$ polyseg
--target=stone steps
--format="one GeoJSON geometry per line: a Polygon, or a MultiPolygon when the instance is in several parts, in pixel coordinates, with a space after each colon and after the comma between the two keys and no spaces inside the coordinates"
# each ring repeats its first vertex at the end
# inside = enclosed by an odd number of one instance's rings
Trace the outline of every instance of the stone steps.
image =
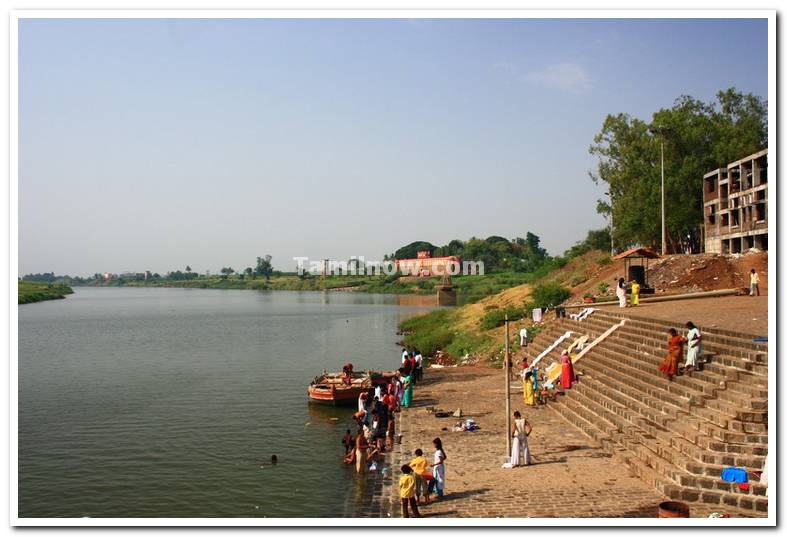
{"type": "MultiPolygon", "coordinates": [[[[703,339],[707,338],[711,342],[730,346],[741,352],[764,353],[767,357],[768,347],[768,342],[754,342],[751,334],[748,334],[715,328],[700,327],[703,333],[703,339]]],[[[657,332],[665,332],[670,328],[683,328],[682,323],[671,322],[639,316],[621,312],[614,312],[607,310],[598,310],[588,318],[593,317],[611,322],[619,322],[621,318],[628,318],[627,325],[648,329],[657,332]]]]}
{"type": "MultiPolygon", "coordinates": [[[[767,423],[767,345],[753,343],[747,335],[703,330],[703,341],[708,361],[690,376],[678,376],[671,383],[656,370],[666,354],[666,322],[631,319],[588,353],[574,365],[580,380],[554,407],[566,420],[581,428],[589,436],[626,460],[632,472],[670,498],[709,503],[767,513],[766,488],[755,482],[746,490],[720,480],[722,470],[730,465],[760,471],[768,450],[767,423]]],[[[597,312],[581,322],[561,319],[549,324],[526,350],[534,357],[568,329],[576,333],[542,360],[543,367],[558,359],[562,350],[581,334],[589,335],[589,343],[620,320],[620,315],[597,312]]]]}

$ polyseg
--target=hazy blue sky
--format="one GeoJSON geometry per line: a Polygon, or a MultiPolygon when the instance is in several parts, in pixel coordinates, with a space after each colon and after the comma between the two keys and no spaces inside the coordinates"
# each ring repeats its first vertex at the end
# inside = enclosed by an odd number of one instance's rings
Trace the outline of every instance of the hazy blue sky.
{"type": "Polygon", "coordinates": [[[455,238],[538,235],[550,253],[557,254],[605,222],[594,211],[601,192],[587,176],[594,163],[587,150],[607,113],[626,112],[645,119],[683,93],[709,101],[717,90],[732,86],[767,98],[767,21],[741,20],[65,20],[21,20],[20,25],[20,273],[49,271],[80,276],[100,271],[165,271],[190,265],[199,271],[252,266],[257,255],[272,254],[276,268],[292,269],[292,256],[345,259],[354,254],[376,259],[415,239],[444,244],[455,238]]]}

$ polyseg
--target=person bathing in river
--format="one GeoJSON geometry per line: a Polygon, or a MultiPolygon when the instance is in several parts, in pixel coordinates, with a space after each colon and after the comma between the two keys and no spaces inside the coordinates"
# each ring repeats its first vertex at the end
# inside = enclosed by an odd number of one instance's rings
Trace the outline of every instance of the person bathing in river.
{"type": "Polygon", "coordinates": [[[342,439],[342,443],[345,449],[345,456],[352,451],[354,444],[354,439],[351,433],[350,429],[347,429],[342,439]]]}
{"type": "Polygon", "coordinates": [[[358,474],[362,474],[366,472],[367,451],[369,446],[363,429],[359,429],[355,439],[355,458],[356,470],[358,474]]]}

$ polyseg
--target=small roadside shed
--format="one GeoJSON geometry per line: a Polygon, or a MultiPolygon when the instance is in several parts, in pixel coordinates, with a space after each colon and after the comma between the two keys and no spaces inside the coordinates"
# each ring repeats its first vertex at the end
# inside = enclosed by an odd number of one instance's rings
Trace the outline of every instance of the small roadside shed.
{"type": "Polygon", "coordinates": [[[624,272],[627,277],[627,281],[637,281],[641,287],[641,292],[648,293],[655,292],[648,284],[646,277],[649,259],[658,259],[660,255],[651,248],[639,247],[634,247],[613,257],[614,260],[624,260],[624,272]]]}

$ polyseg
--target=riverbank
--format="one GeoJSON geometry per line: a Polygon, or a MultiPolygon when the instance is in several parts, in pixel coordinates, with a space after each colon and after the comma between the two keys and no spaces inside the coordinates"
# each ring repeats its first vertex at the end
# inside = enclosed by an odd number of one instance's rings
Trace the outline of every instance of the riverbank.
{"type": "MultiPolygon", "coordinates": [[[[312,291],[354,292],[430,296],[436,295],[437,287],[441,282],[441,278],[422,278],[378,275],[380,276],[352,275],[330,276],[325,277],[311,276],[300,277],[294,274],[285,274],[268,279],[235,275],[227,277],[213,276],[200,276],[189,280],[155,279],[132,279],[115,278],[108,281],[92,281],[87,286],[96,287],[162,287],[212,289],[312,291]]],[[[452,278],[452,285],[457,294],[460,303],[469,303],[532,280],[536,276],[531,273],[504,272],[479,275],[456,276],[452,278]]]]}
{"type": "MultiPolygon", "coordinates": [[[[520,381],[511,382],[511,411],[519,410],[534,428],[528,442],[534,463],[530,466],[511,469],[500,468],[507,461],[504,380],[500,369],[476,366],[437,369],[431,368],[424,371],[424,381],[415,387],[414,406],[401,412],[398,425],[403,431],[400,460],[406,462],[416,448],[422,448],[431,461],[433,437],[441,437],[447,456],[446,496],[420,508],[423,517],[482,517],[545,518],[606,517],[645,518],[658,516],[658,504],[667,498],[629,473],[626,465],[560,416],[552,407],[556,403],[530,408],[523,405],[520,381]],[[453,424],[471,417],[479,423],[480,429],[474,432],[452,431],[453,424]],[[429,411],[430,406],[449,411],[462,410],[463,418],[439,418],[429,411]]],[[[378,497],[379,507],[372,505],[371,510],[395,517],[401,515],[394,505],[398,490],[395,478],[378,497]]],[[[691,504],[692,518],[703,518],[719,508],[706,504],[691,504]]]]}
{"type": "Polygon", "coordinates": [[[18,281],[18,304],[26,304],[44,301],[48,300],[63,299],[69,294],[73,294],[73,289],[67,285],[41,283],[25,281],[18,281]]]}

